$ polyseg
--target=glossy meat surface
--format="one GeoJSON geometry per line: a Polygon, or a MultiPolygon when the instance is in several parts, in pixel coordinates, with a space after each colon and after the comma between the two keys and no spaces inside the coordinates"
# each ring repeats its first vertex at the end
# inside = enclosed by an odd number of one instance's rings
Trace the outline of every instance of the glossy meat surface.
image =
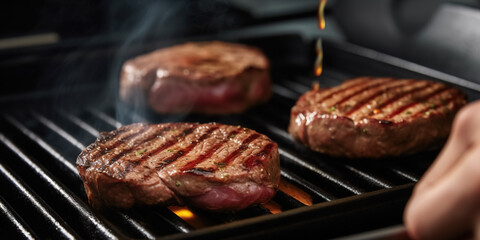
{"type": "Polygon", "coordinates": [[[129,103],[147,105],[155,111],[161,113],[179,113],[192,112],[208,114],[222,114],[239,113],[244,111],[251,106],[268,100],[271,94],[269,67],[269,62],[265,55],[258,49],[244,45],[217,41],[211,42],[192,42],[173,46],[142,55],[128,61],[123,65],[120,82],[120,98],[129,103]]]}
{"type": "Polygon", "coordinates": [[[277,144],[267,137],[252,130],[240,127],[213,123],[204,124],[190,123],[167,123],[165,124],[132,124],[102,135],[82,152],[77,159],[77,167],[82,178],[90,204],[94,207],[110,206],[128,208],[136,204],[191,204],[201,208],[218,211],[237,211],[254,204],[266,202],[274,195],[278,187],[280,172],[278,149],[277,144]]]}
{"type": "Polygon", "coordinates": [[[378,158],[403,155],[441,146],[448,136],[454,116],[461,107],[466,104],[466,96],[458,90],[441,83],[426,80],[362,77],[346,81],[338,86],[326,89],[313,89],[302,95],[292,109],[289,127],[289,133],[297,140],[316,151],[338,157],[359,158],[378,158]]]}

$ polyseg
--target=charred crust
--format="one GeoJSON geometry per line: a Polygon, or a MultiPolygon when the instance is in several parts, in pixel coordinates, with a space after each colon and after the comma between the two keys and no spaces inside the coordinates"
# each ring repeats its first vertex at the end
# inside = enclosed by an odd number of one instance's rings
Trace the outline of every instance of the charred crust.
{"type": "MultiPolygon", "coordinates": [[[[241,158],[253,158],[249,161],[251,167],[263,164],[271,163],[274,167],[262,168],[256,168],[252,171],[261,171],[262,173],[251,176],[250,172],[245,173],[242,169],[242,163],[236,161],[234,168],[229,168],[228,163],[213,165],[209,162],[206,166],[193,164],[191,169],[182,169],[185,163],[196,160],[194,156],[184,157],[196,146],[179,147],[160,157],[154,157],[154,151],[168,151],[170,145],[156,149],[148,149],[141,147],[134,147],[128,158],[120,158],[120,162],[113,164],[110,160],[99,157],[102,150],[112,147],[110,156],[120,156],[125,145],[114,145],[121,139],[115,138],[116,130],[103,134],[107,136],[112,136],[113,142],[102,143],[98,140],[86,148],[77,159],[77,168],[86,187],[87,195],[91,205],[97,208],[108,206],[126,208],[141,204],[148,204],[156,200],[151,196],[159,194],[167,196],[171,194],[170,198],[154,204],[168,204],[173,201],[182,202],[180,197],[187,196],[184,191],[191,191],[188,181],[182,181],[181,176],[202,181],[208,181],[204,184],[218,183],[225,184],[231,183],[233,179],[254,177],[259,181],[273,182],[273,177],[266,179],[264,171],[273,169],[272,176],[279,176],[279,167],[278,150],[274,142],[269,138],[254,131],[237,126],[229,126],[220,134],[217,130],[223,125],[213,122],[208,124],[188,123],[175,123],[167,125],[145,125],[153,130],[132,140],[136,143],[151,140],[157,141],[158,131],[169,128],[176,131],[169,133],[165,141],[173,144],[180,140],[184,144],[188,144],[190,138],[184,136],[190,133],[195,134],[193,143],[197,144],[206,139],[211,139],[212,135],[220,143],[229,142],[233,138],[237,141],[243,141],[241,145],[234,144],[239,152],[252,148],[248,140],[260,139],[255,148],[261,144],[265,144],[264,148],[256,150],[252,156],[241,156],[241,158]],[[153,182],[157,186],[161,185],[168,189],[173,193],[159,193],[152,194],[150,186],[153,182]],[[172,182],[167,181],[162,174],[172,175],[172,177],[181,177],[177,180],[183,185],[177,188],[171,186],[172,182]],[[177,165],[169,164],[179,158],[183,161],[177,165]],[[153,153],[151,159],[141,159],[148,156],[149,152],[153,153]],[[91,165],[89,170],[84,169],[86,164],[91,165]],[[156,181],[158,176],[161,184],[156,181]],[[176,171],[170,172],[170,167],[176,171]],[[141,152],[136,154],[138,148],[141,152]],[[166,171],[166,165],[170,165],[166,171]],[[238,132],[243,132],[239,136],[238,132]],[[176,139],[178,135],[181,139],[176,139]],[[272,150],[277,150],[274,154],[272,150]],[[85,164],[81,165],[82,160],[85,164]]],[[[127,134],[122,134],[122,138],[130,136],[130,133],[137,132],[139,125],[121,127],[128,130],[127,134]]],[[[202,153],[195,152],[200,158],[202,153]]],[[[129,145],[128,150],[133,147],[129,145]]],[[[233,158],[238,157],[237,153],[233,158]]]]}
{"type": "MultiPolygon", "coordinates": [[[[295,139],[313,150],[338,157],[359,158],[376,158],[408,154],[426,149],[445,137],[454,115],[466,102],[466,96],[460,91],[442,83],[427,80],[399,79],[403,82],[391,84],[386,89],[382,89],[383,85],[370,89],[373,91],[367,93],[357,94],[359,88],[364,89],[362,80],[358,80],[358,84],[342,85],[356,79],[346,80],[341,86],[330,88],[325,88],[325,94],[318,94],[323,89],[313,89],[302,95],[291,110],[289,132],[295,139]],[[377,153],[364,152],[370,147],[378,149],[377,153]],[[399,89],[389,95],[379,95],[393,89],[399,89]],[[420,136],[414,136],[418,130],[427,131],[420,136]],[[429,127],[433,131],[428,131],[429,127]]],[[[382,82],[381,78],[377,82],[382,82]]]]}

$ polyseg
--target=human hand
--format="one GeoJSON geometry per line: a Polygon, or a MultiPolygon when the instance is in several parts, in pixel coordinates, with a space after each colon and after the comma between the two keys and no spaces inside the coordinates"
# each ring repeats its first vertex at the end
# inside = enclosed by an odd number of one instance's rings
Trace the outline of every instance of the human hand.
{"type": "Polygon", "coordinates": [[[458,113],[454,121],[451,134],[445,146],[433,164],[416,186],[404,212],[404,220],[409,236],[414,239],[447,239],[470,238],[480,239],[480,100],[466,106],[458,113]]]}

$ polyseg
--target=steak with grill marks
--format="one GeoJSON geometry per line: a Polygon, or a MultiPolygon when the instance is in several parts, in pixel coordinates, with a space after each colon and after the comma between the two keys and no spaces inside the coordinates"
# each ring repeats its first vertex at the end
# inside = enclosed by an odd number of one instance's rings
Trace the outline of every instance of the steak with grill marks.
{"type": "Polygon", "coordinates": [[[316,151],[338,157],[359,158],[378,158],[403,155],[440,147],[448,137],[453,119],[456,113],[466,102],[466,96],[458,90],[441,83],[427,80],[361,77],[346,81],[339,86],[325,89],[314,88],[301,96],[291,111],[289,131],[293,138],[316,151]]]}
{"type": "Polygon", "coordinates": [[[169,47],[136,57],[128,61],[123,65],[120,82],[120,96],[125,102],[136,105],[147,105],[157,112],[162,113],[180,113],[191,112],[207,114],[221,114],[240,113],[255,104],[268,100],[271,94],[269,70],[269,61],[259,49],[245,45],[215,41],[210,42],[192,42],[169,47]]]}
{"type": "Polygon", "coordinates": [[[77,159],[77,167],[84,184],[89,203],[95,208],[106,206],[129,208],[136,204],[189,204],[202,208],[215,211],[237,211],[258,203],[263,203],[270,200],[277,190],[280,178],[279,156],[277,144],[267,137],[252,130],[238,126],[232,126],[215,123],[202,124],[192,123],[179,123],[153,124],[138,123],[122,127],[111,132],[101,134],[99,138],[82,152],[77,159]]]}

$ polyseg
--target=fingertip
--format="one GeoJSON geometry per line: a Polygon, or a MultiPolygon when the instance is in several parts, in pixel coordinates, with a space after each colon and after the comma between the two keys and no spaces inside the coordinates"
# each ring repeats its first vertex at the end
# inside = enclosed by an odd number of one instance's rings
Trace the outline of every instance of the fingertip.
{"type": "Polygon", "coordinates": [[[404,211],[403,220],[407,233],[408,237],[411,239],[419,239],[420,235],[419,232],[419,228],[417,219],[419,219],[415,216],[416,212],[412,210],[412,198],[407,204],[405,209],[404,211]]]}
{"type": "Polygon", "coordinates": [[[459,110],[459,111],[456,115],[453,124],[453,130],[452,134],[455,134],[456,136],[463,137],[468,136],[473,133],[472,132],[472,125],[476,125],[477,121],[480,117],[480,101],[476,101],[476,102],[469,104],[468,104],[459,110]]]}
{"type": "Polygon", "coordinates": [[[428,211],[432,211],[432,204],[429,204],[428,200],[424,201],[429,197],[424,193],[418,194],[412,196],[408,202],[404,210],[403,220],[406,228],[407,234],[409,238],[414,240],[419,239],[425,240],[426,239],[435,239],[434,235],[436,235],[432,228],[432,222],[431,215],[428,211]]]}

